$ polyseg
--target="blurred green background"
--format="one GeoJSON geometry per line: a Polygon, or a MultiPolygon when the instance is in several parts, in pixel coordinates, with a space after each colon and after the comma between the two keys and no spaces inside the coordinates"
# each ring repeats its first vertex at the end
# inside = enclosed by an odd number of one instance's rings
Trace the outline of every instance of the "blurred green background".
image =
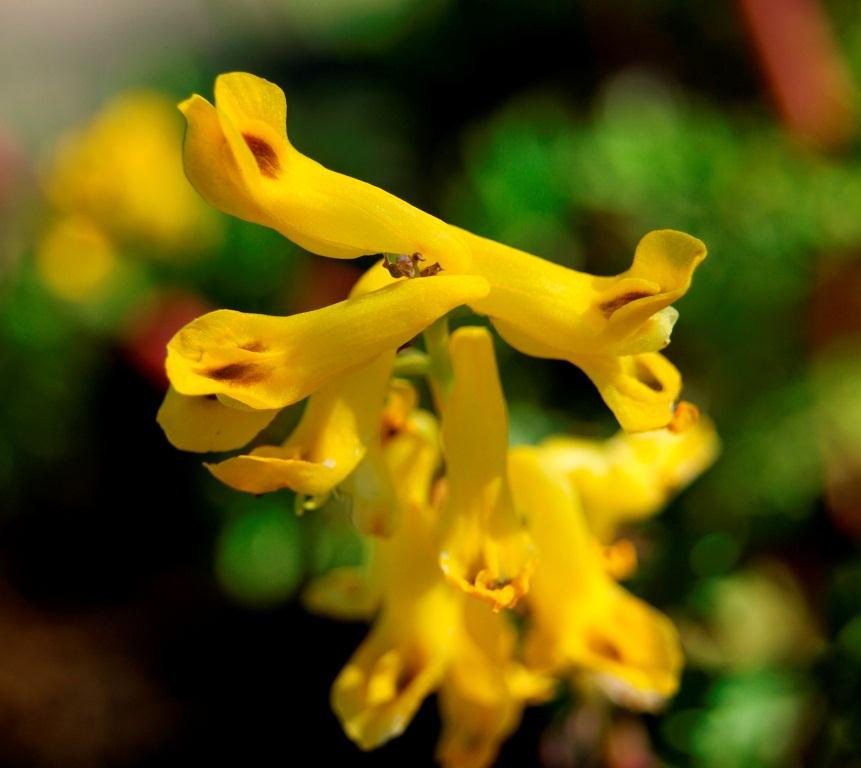
{"type": "MultiPolygon", "coordinates": [[[[405,736],[370,756],[357,752],[341,733],[327,703],[328,686],[366,630],[306,616],[296,598],[305,579],[360,556],[353,535],[314,512],[296,519],[288,492],[255,500],[219,486],[194,457],[171,449],[153,420],[164,389],[163,346],[178,326],[214,306],[287,315],[343,298],[362,265],[313,258],[275,234],[206,209],[181,176],[182,119],[172,104],[194,91],[210,97],[214,75],[239,68],[269,78],[287,91],[290,137],[298,148],[326,165],[383,187],[459,226],[595,274],[612,274],[627,267],[638,238],[652,228],[676,227],[703,239],[711,251],[684,300],[669,355],[685,376],[685,396],[714,417],[725,446],[719,463],[665,512],[634,531],[643,564],[629,586],[678,621],[689,660],[681,692],[661,715],[637,718],[570,699],[530,712],[498,762],[506,766],[701,767],[861,766],[861,180],[857,85],[861,80],[861,5],[851,0],[748,0],[690,3],[679,0],[152,0],[38,1],[0,4],[0,532],[0,763],[13,766],[169,765],[192,758],[307,765],[303,755],[347,765],[430,765],[438,722],[427,704],[405,736]]],[[[531,360],[500,348],[515,442],[566,431],[596,436],[613,434],[612,420],[584,375],[565,363],[531,360]]],[[[267,432],[284,432],[293,412],[267,432]]]]}

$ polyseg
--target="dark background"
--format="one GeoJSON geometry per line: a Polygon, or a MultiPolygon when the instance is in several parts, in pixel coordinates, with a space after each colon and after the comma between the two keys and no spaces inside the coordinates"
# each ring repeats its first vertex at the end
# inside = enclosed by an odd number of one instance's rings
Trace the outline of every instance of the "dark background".
{"type": "MultiPolygon", "coordinates": [[[[195,91],[210,97],[215,74],[236,69],[264,76],[285,88],[290,138],[300,150],[335,169],[372,182],[455,224],[586,271],[609,275],[626,268],[639,236],[658,226],[682,229],[705,240],[711,252],[684,300],[669,355],[686,376],[685,396],[713,415],[725,445],[718,465],[665,512],[637,529],[643,565],[629,587],[678,620],[689,659],[681,693],[660,716],[610,715],[597,736],[584,725],[595,706],[572,695],[531,711],[501,754],[499,765],[726,766],[861,766],[861,617],[861,174],[855,84],[861,70],[861,8],[849,1],[637,2],[337,0],[283,2],[145,4],[39,2],[0,9],[3,83],[0,96],[0,762],[12,766],[170,765],[191,760],[232,760],[247,764],[431,765],[438,725],[435,703],[429,700],[404,736],[372,754],[361,754],[344,736],[328,704],[328,687],[367,629],[308,616],[297,597],[305,580],[358,556],[352,535],[312,513],[297,521],[288,492],[257,500],[219,487],[194,457],[171,448],[153,419],[166,386],[160,370],[164,342],[179,325],[211,306],[286,314],[341,299],[361,265],[312,258],[275,234],[215,213],[193,212],[200,233],[180,243],[158,238],[154,227],[118,225],[111,205],[83,210],[56,192],[58,147],[130,89],[151,88],[172,103],[195,91]],[[67,216],[85,216],[110,242],[116,263],[104,280],[73,296],[63,287],[80,262],[45,277],[47,231],[67,216]]],[[[516,443],[568,430],[597,437],[612,434],[614,424],[587,379],[571,365],[523,358],[499,348],[516,443]]],[[[169,110],[176,151],[163,161],[180,165],[181,117],[169,110]]],[[[122,159],[140,146],[120,130],[113,135],[122,159]]],[[[284,432],[295,411],[269,431],[284,432]]]]}

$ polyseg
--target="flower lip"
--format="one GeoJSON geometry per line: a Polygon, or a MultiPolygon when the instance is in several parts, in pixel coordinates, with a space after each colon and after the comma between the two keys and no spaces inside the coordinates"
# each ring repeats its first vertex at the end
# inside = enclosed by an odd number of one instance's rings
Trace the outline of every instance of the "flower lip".
{"type": "Polygon", "coordinates": [[[608,317],[614,314],[617,310],[630,303],[645,298],[650,297],[655,294],[644,291],[631,291],[615,297],[600,304],[599,309],[608,317]]]}
{"type": "Polygon", "coordinates": [[[259,365],[252,363],[245,363],[237,362],[207,370],[205,375],[218,381],[228,381],[235,385],[250,385],[262,381],[266,376],[265,372],[261,370],[259,365]]]}
{"type": "Polygon", "coordinates": [[[248,133],[243,133],[242,136],[253,156],[262,175],[272,179],[276,179],[281,171],[281,165],[278,155],[271,145],[263,139],[248,133]]]}

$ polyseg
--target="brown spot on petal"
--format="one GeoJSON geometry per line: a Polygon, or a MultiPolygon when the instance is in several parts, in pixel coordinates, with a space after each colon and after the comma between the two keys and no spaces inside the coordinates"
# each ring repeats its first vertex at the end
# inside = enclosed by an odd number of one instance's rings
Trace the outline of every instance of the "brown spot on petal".
{"type": "Polygon", "coordinates": [[[646,386],[650,389],[658,393],[664,391],[664,385],[657,377],[648,365],[637,359],[636,364],[636,377],[638,381],[646,386]]]}
{"type": "Polygon", "coordinates": [[[204,375],[218,381],[229,381],[237,385],[249,385],[260,381],[265,377],[265,373],[261,370],[259,366],[253,363],[232,363],[230,364],[208,370],[204,375]]]}
{"type": "Polygon", "coordinates": [[[240,345],[239,348],[245,351],[254,352],[263,352],[267,350],[267,346],[258,341],[253,341],[240,345]]]}
{"type": "Polygon", "coordinates": [[[403,694],[418,676],[419,670],[415,664],[405,661],[396,678],[395,687],[398,695],[403,694]]]}
{"type": "Polygon", "coordinates": [[[611,641],[597,634],[589,633],[586,637],[586,646],[593,652],[602,657],[615,662],[621,662],[623,659],[623,655],[616,645],[611,641]]]}
{"type": "Polygon", "coordinates": [[[270,144],[264,140],[251,134],[243,134],[243,138],[251,151],[257,163],[259,169],[262,174],[270,178],[276,178],[281,167],[279,159],[277,154],[270,144]]]}
{"type": "Polygon", "coordinates": [[[644,298],[652,296],[653,294],[641,291],[630,291],[630,292],[622,294],[604,302],[599,305],[599,309],[608,317],[609,317],[622,307],[634,301],[644,298]]]}

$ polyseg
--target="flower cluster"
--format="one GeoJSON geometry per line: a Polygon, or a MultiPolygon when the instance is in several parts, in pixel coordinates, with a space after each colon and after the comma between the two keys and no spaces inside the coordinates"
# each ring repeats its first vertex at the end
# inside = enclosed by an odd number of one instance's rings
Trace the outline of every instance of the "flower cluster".
{"type": "Polygon", "coordinates": [[[53,293],[67,300],[84,303],[104,298],[132,277],[134,262],[192,255],[219,241],[218,221],[198,197],[183,176],[178,141],[181,129],[172,102],[157,92],[134,91],[115,98],[84,126],[62,136],[41,178],[49,211],[37,252],[37,266],[42,279],[53,293]]]}
{"type": "Polygon", "coordinates": [[[612,278],[583,274],[453,227],[368,184],[331,171],[298,152],[286,137],[286,102],[281,89],[255,76],[236,73],[217,78],[215,106],[197,95],[180,105],[189,123],[184,156],[187,175],[205,200],[225,212],[275,229],[312,253],[337,258],[380,255],[343,302],[285,318],[218,310],[190,322],[169,343],[166,369],[172,385],[157,418],[171,441],[181,449],[201,452],[234,450],[246,445],[285,407],[308,398],[300,423],[281,445],[266,445],[206,466],[219,480],[238,490],[258,494],[289,488],[313,507],[334,492],[351,500],[353,524],[369,542],[370,559],[361,567],[336,569],[309,586],[306,603],[330,616],[372,619],[372,630],[333,684],[332,704],[347,734],[363,749],[374,748],[402,732],[426,696],[437,692],[444,726],[437,757],[446,766],[477,768],[491,764],[503,739],[517,726],[524,706],[552,696],[559,681],[586,680],[626,706],[651,709],[676,691],[683,658],[672,622],[618,585],[637,566],[634,546],[619,536],[620,525],[653,513],[712,462],[718,448],[714,429],[690,404],[679,403],[680,375],[658,351],[667,345],[678,312],[670,305],[686,291],[706,249],[699,240],[671,229],[649,233],[639,243],[630,269],[612,278]],[[625,431],[603,443],[561,437],[509,449],[508,416],[489,328],[465,325],[449,335],[444,316],[463,305],[488,319],[501,338],[527,355],[571,361],[589,376],[625,431]],[[435,412],[426,411],[406,374],[427,377],[435,412]],[[424,351],[411,341],[424,334],[424,351]]]}

